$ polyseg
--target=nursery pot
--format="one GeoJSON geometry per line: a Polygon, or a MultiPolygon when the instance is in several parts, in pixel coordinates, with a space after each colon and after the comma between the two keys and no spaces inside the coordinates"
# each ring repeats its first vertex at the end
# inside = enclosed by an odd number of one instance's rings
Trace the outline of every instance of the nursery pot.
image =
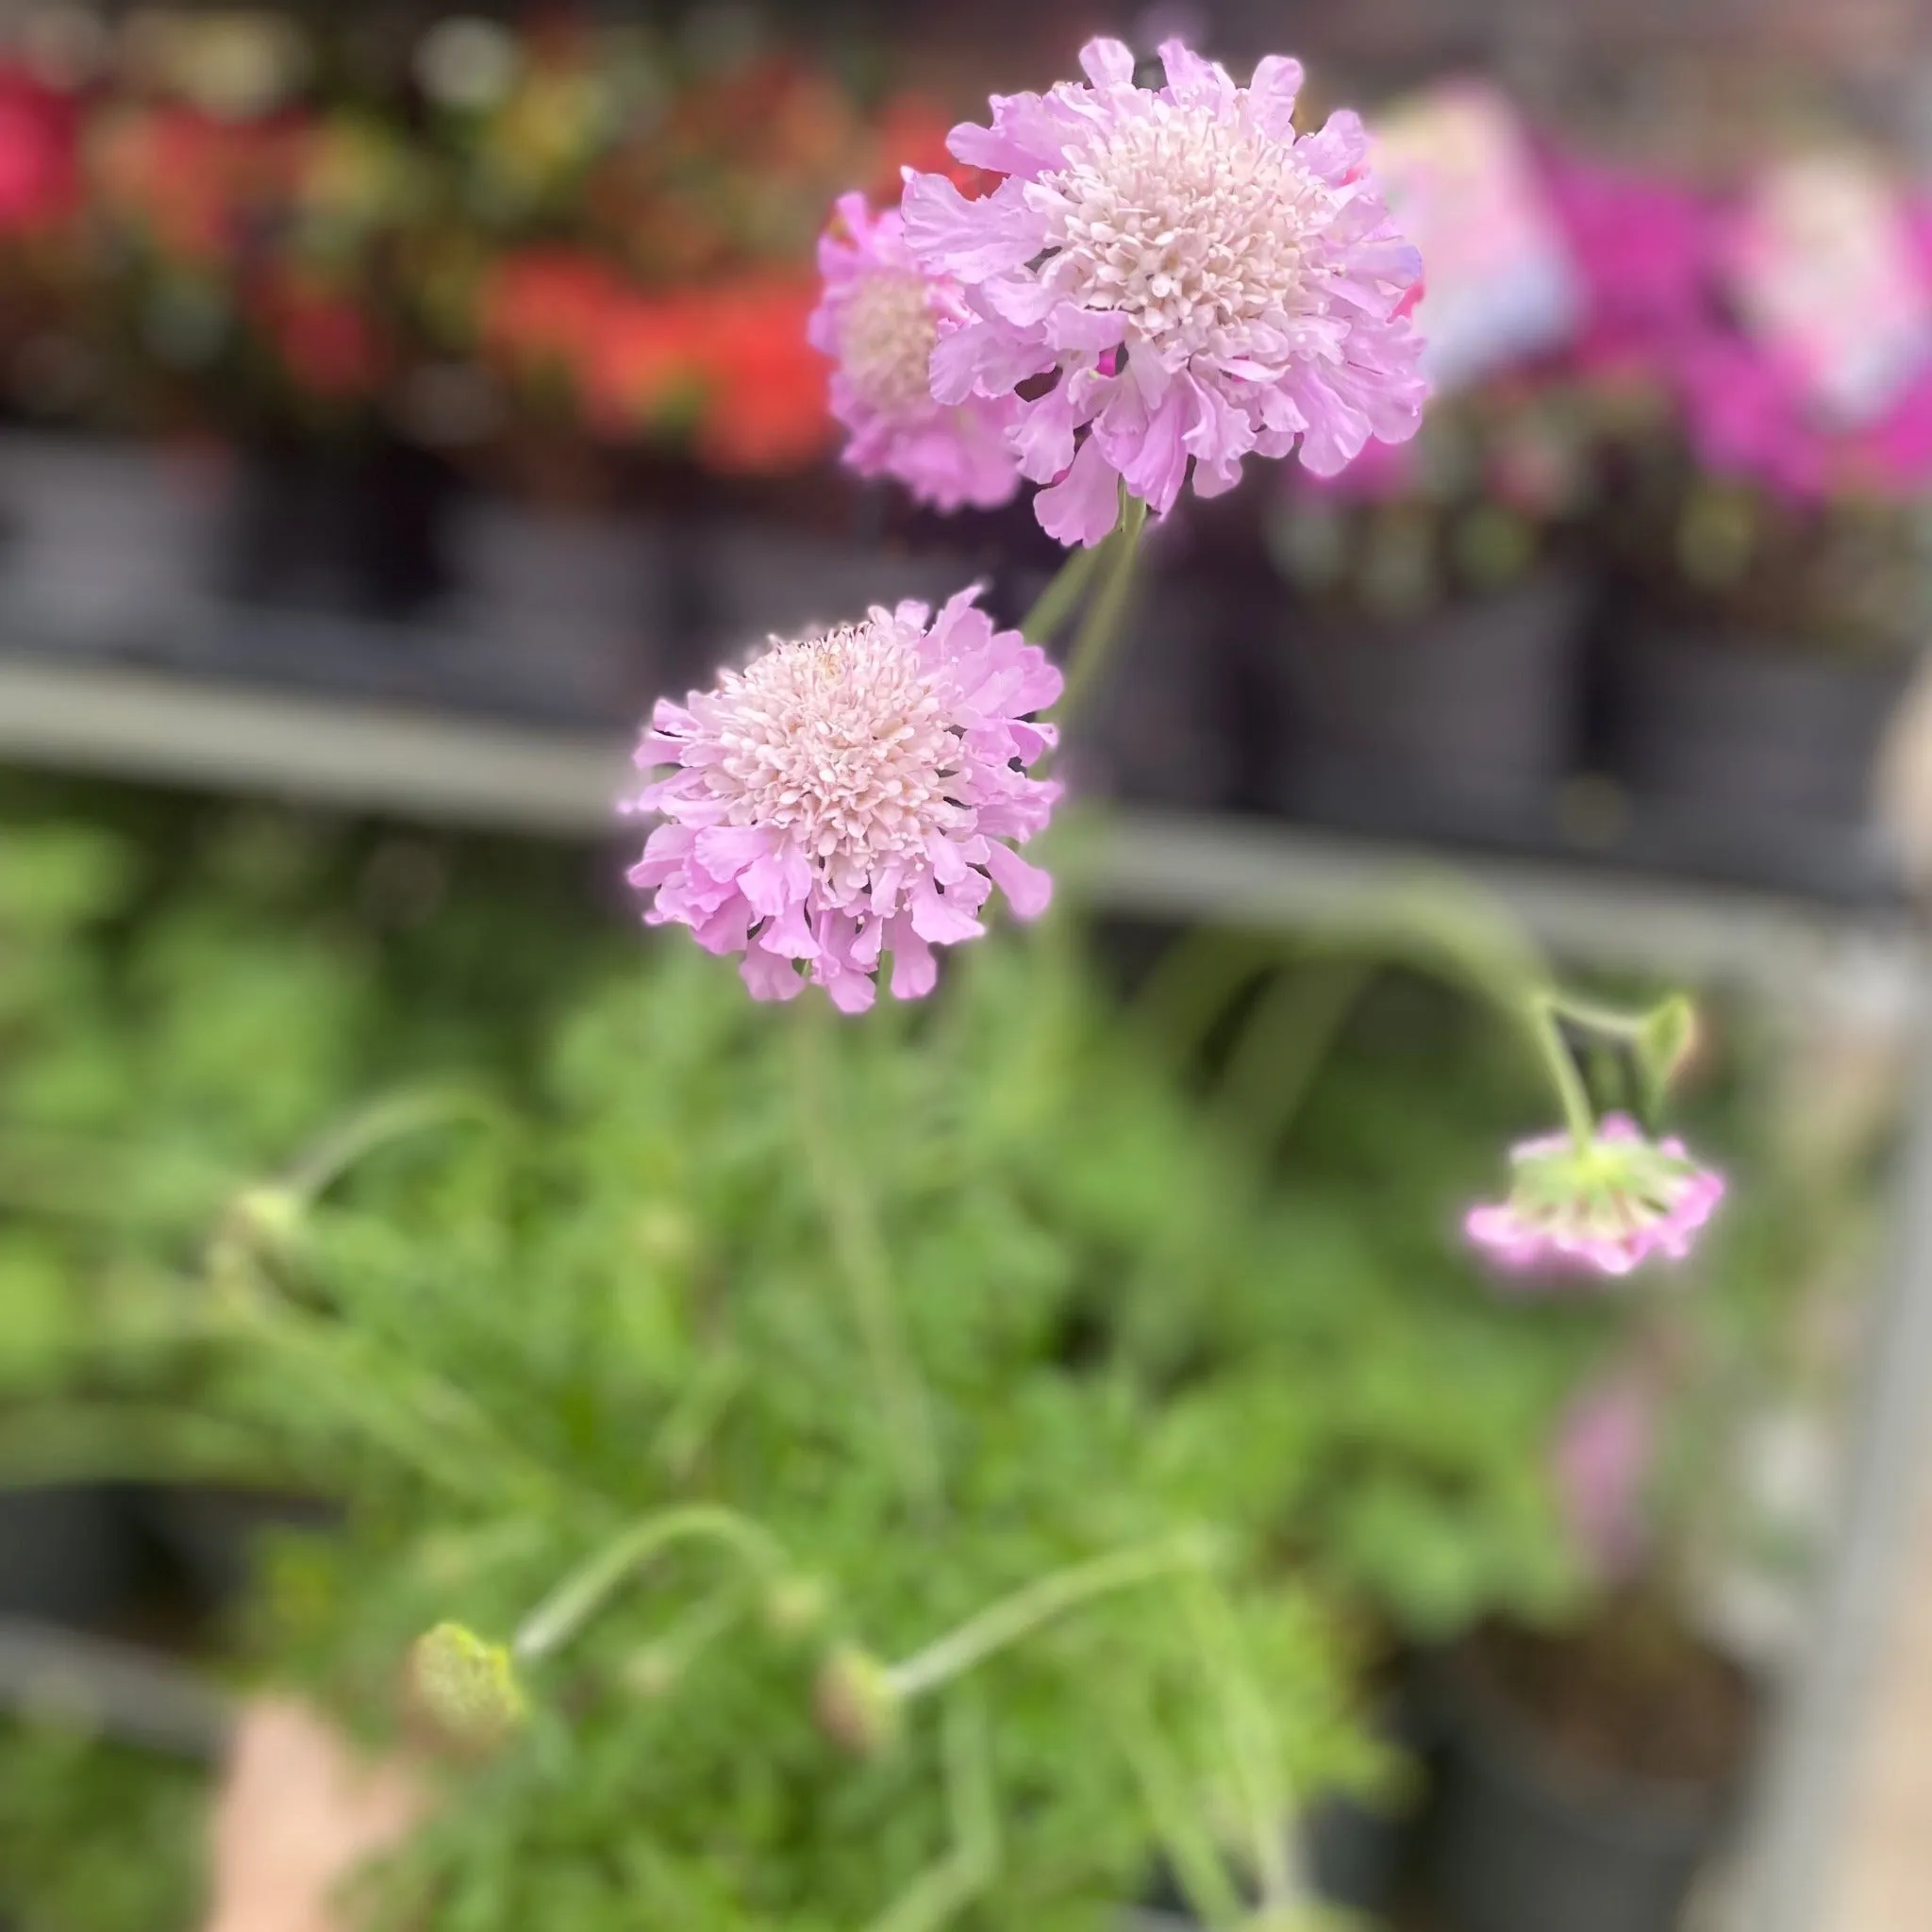
{"type": "Polygon", "coordinates": [[[1426,1827],[1431,1894],[1451,1932],[1676,1932],[1687,1900],[1728,1818],[1727,1786],[1648,1782],[1583,1764],[1560,1752],[1491,1681],[1467,1647],[1443,1660],[1430,1690],[1440,1730],[1436,1783],[1426,1827]]]}
{"type": "Polygon", "coordinates": [[[75,1626],[96,1625],[125,1606],[136,1587],[140,1572],[140,1544],[120,1491],[104,1485],[67,1485],[0,1491],[0,1617],[75,1626]]]}
{"type": "Polygon", "coordinates": [[[229,534],[225,589],[242,601],[297,609],[391,619],[411,618],[443,591],[449,581],[444,532],[453,479],[440,456],[372,425],[355,432],[312,440],[276,433],[254,439],[243,449],[240,487],[229,534]]]}
{"type": "Polygon", "coordinates": [[[1775,821],[1858,825],[1867,818],[1874,763],[1889,719],[1909,682],[1913,665],[1907,657],[1860,658],[1828,654],[1792,639],[1639,617],[1616,640],[1605,665],[1624,774],[1638,791],[1741,817],[1766,815],[1775,821]]]}
{"type": "Polygon", "coordinates": [[[245,1594],[252,1576],[256,1548],[263,1535],[277,1529],[324,1529],[339,1519],[328,1506],[311,1498],[215,1486],[197,1486],[150,1488],[142,1494],[141,1514],[144,1526],[178,1572],[201,1608],[217,1612],[230,1607],[245,1594]]]}
{"type": "Polygon", "coordinates": [[[1438,801],[1501,807],[1542,801],[1568,772],[1576,728],[1584,626],[1591,606],[1589,580],[1581,574],[1553,566],[1507,590],[1409,618],[1341,615],[1295,608],[1280,628],[1274,659],[1283,737],[1278,790],[1289,808],[1333,801],[1365,790],[1407,797],[1423,806],[1438,801]]]}
{"type": "Polygon", "coordinates": [[[677,623],[663,536],[656,524],[643,516],[523,505],[476,491],[458,500],[450,523],[451,593],[440,611],[468,641],[473,660],[520,710],[602,724],[632,721],[653,694],[677,623]]]}
{"type": "Polygon", "coordinates": [[[219,452],[164,450],[84,437],[11,431],[0,436],[0,593],[9,609],[63,642],[111,649],[150,644],[210,593],[218,572],[221,534],[232,495],[232,467],[219,452]]]}

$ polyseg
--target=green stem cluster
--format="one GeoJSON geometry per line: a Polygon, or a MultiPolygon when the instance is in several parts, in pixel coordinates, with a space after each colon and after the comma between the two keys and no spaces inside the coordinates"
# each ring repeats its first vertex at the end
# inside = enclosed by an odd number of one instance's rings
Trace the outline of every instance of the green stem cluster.
{"type": "Polygon", "coordinates": [[[1113,530],[1101,544],[1074,551],[1021,624],[1022,634],[1034,643],[1045,645],[1092,591],[1092,596],[1067,658],[1064,693],[1056,712],[1057,720],[1064,728],[1087,700],[1119,638],[1128,608],[1147,511],[1144,501],[1127,494],[1123,487],[1119,518],[1113,530]]]}

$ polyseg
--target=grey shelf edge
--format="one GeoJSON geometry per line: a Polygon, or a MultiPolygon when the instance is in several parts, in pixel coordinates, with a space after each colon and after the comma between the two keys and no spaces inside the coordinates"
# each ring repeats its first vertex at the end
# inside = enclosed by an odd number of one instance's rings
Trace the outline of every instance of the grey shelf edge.
{"type": "MultiPolygon", "coordinates": [[[[0,758],[28,764],[284,796],[461,824],[573,838],[617,834],[616,800],[632,782],[625,742],[602,733],[531,727],[277,689],[222,684],[176,674],[0,655],[0,758]]],[[[1921,958],[1914,924],[1902,910],[1848,911],[1768,893],[1562,864],[1476,857],[1318,833],[1255,821],[1120,810],[1065,843],[1064,868],[1094,898],[1120,912],[1285,927],[1348,914],[1377,890],[1428,875],[1463,878],[1507,906],[1555,950],[1613,967],[1744,981],[1790,994],[1855,948],[1914,973],[1921,958]]]]}

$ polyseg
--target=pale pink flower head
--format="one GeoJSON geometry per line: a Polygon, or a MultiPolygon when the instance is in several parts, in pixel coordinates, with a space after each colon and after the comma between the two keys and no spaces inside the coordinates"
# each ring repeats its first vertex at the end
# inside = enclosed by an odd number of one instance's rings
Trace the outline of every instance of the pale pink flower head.
{"type": "Polygon", "coordinates": [[[1005,435],[1017,415],[1017,399],[971,395],[950,404],[934,400],[929,374],[933,349],[941,333],[970,319],[958,282],[917,267],[907,248],[897,209],[872,213],[862,193],[841,197],[835,220],[820,241],[818,254],[824,292],[807,327],[809,342],[833,361],[830,391],[832,412],[850,433],[842,459],[863,476],[890,475],[906,485],[916,498],[948,513],[965,506],[992,508],[1011,499],[1021,480],[1005,435]]]}
{"type": "Polygon", "coordinates": [[[1611,1113],[1581,1147],[1568,1132],[1520,1143],[1512,1152],[1513,1183],[1507,1201],[1473,1208],[1465,1220],[1466,1233],[1474,1242],[1513,1269],[1578,1268],[1622,1277],[1657,1255],[1681,1261],[1725,1192],[1722,1176],[1696,1164],[1676,1137],[1652,1141],[1627,1116],[1611,1113]]]}
{"type": "Polygon", "coordinates": [[[1399,235],[1365,163],[1367,138],[1357,115],[1338,112],[1319,132],[1298,137],[1291,118],[1303,71],[1291,58],[1263,58],[1246,90],[1174,39],[1161,45],[1167,86],[1137,88],[1132,53],[1118,41],[1094,39],[1080,55],[1089,82],[992,99],[992,125],[955,127],[949,147],[960,161],[1005,177],[989,196],[968,201],[943,175],[908,175],[903,203],[905,239],[916,261],[960,283],[972,319],[940,339],[932,359],[933,394],[942,402],[1023,396],[1011,440],[1024,475],[1045,485],[1035,505],[1042,527],[1065,543],[1098,543],[1116,522],[1119,482],[1160,515],[1172,508],[1190,473],[1202,497],[1231,489],[1248,454],[1285,458],[1297,446],[1311,473],[1334,475],[1374,438],[1399,442],[1415,432],[1427,388],[1416,366],[1422,346],[1404,304],[1423,270],[1418,251],[1399,235]]]}
{"type": "Polygon", "coordinates": [[[815,982],[847,1013],[870,1008],[883,955],[892,955],[891,991],[902,1000],[925,995],[937,979],[933,947],[980,936],[980,912],[996,885],[1023,919],[1045,909],[1052,882],[1013,850],[1045,826],[1061,788],[1026,772],[1057,741],[1056,727],[1031,719],[1061,695],[1062,676],[1041,651],[975,608],[976,585],[954,596],[936,616],[917,602],[873,608],[862,622],[772,645],[741,670],[724,669],[710,691],[691,693],[684,707],[660,699],[635,756],[640,768],[675,767],[623,808],[662,815],[629,882],[656,894],[648,924],[684,923],[709,952],[743,955],[742,976],[756,998],[786,1001],[815,982]]]}

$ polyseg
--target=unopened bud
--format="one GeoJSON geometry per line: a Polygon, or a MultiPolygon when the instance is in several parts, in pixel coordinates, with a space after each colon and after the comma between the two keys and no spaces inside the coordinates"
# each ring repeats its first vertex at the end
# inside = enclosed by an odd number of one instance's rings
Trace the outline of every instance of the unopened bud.
{"type": "Polygon", "coordinates": [[[412,1707],[439,1743],[463,1756],[486,1757],[521,1729],[527,1719],[528,1706],[508,1648],[486,1641],[459,1624],[443,1623],[417,1641],[410,1653],[408,1680],[412,1707]]]}
{"type": "Polygon", "coordinates": [[[671,1647],[663,1644],[651,1644],[635,1653],[624,1666],[624,1679],[639,1696],[650,1701],[656,1701],[667,1696],[675,1686],[681,1674],[680,1660],[671,1647]]]}
{"type": "Polygon", "coordinates": [[[274,1255],[285,1252],[291,1244],[303,1220],[304,1205],[299,1195],[285,1187],[266,1184],[245,1188],[233,1198],[228,1211],[228,1229],[234,1239],[257,1252],[274,1255]]]}
{"type": "Polygon", "coordinates": [[[828,1739],[855,1757],[867,1757],[882,1755],[897,1741],[903,1725],[903,1697],[892,1680],[889,1668],[875,1656],[856,1646],[842,1645],[828,1653],[821,1667],[814,1689],[814,1708],[818,1725],[828,1739]]]}
{"type": "Polygon", "coordinates": [[[777,1639],[790,1640],[808,1636],[822,1625],[830,1609],[831,1592],[821,1577],[795,1573],[780,1578],[770,1590],[765,1602],[765,1617],[768,1628],[777,1639]]]}

